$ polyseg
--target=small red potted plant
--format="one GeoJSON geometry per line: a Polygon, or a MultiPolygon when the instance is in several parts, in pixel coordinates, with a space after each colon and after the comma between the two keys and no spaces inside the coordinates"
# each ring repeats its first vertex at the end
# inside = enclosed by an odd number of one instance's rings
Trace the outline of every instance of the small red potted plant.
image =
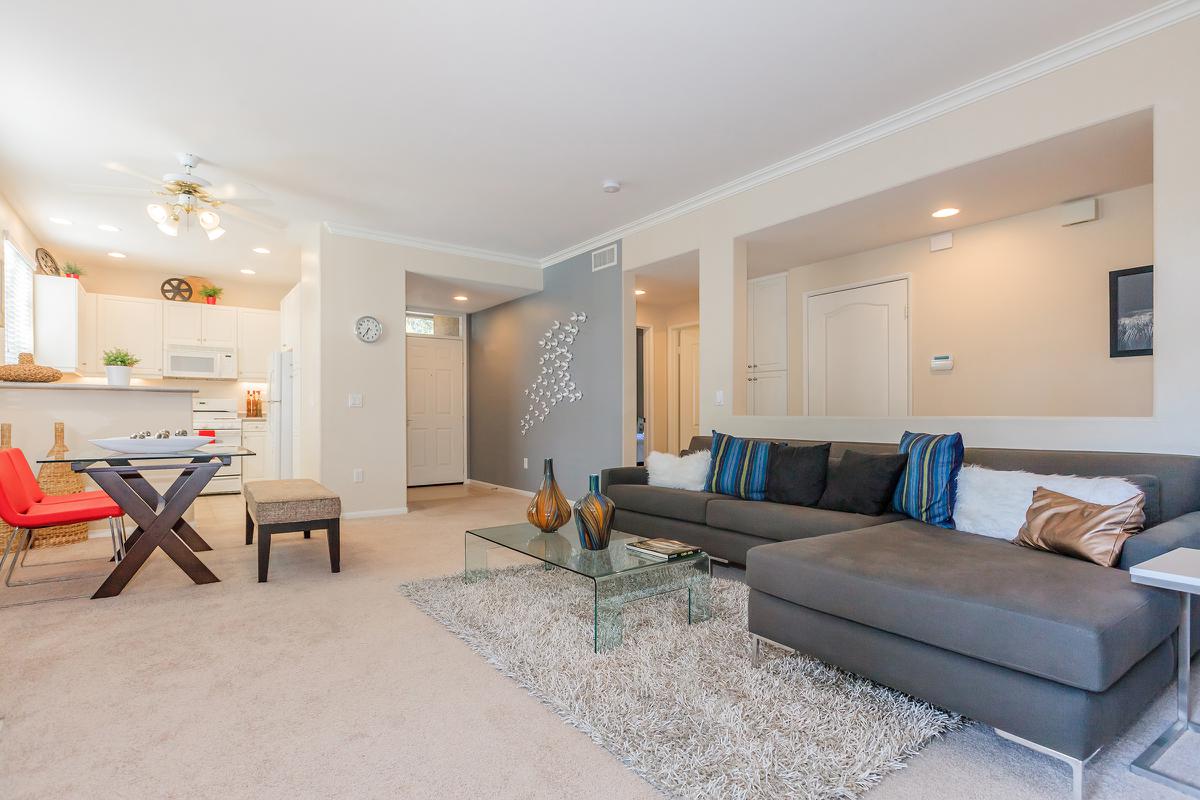
{"type": "Polygon", "coordinates": [[[214,305],[223,292],[223,288],[210,285],[206,285],[201,288],[199,293],[204,297],[207,304],[214,305]]]}

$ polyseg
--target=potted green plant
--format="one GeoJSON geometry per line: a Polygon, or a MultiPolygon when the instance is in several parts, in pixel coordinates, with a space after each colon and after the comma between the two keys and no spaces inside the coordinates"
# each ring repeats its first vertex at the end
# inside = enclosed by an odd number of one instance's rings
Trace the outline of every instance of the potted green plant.
{"type": "Polygon", "coordinates": [[[67,262],[62,269],[63,275],[70,278],[79,279],[81,275],[85,273],[84,269],[71,262],[67,262]]]}
{"type": "Polygon", "coordinates": [[[105,366],[108,384],[112,386],[130,386],[131,368],[141,361],[123,348],[115,348],[103,352],[103,361],[105,366]]]}
{"type": "Polygon", "coordinates": [[[216,304],[217,298],[219,298],[223,292],[223,288],[210,285],[206,285],[201,288],[199,294],[205,298],[205,302],[211,305],[216,304]]]}

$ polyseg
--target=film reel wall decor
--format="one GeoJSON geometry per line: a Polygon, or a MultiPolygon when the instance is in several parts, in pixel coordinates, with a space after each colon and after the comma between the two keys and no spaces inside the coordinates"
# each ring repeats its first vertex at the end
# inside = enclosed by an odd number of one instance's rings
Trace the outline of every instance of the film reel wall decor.
{"type": "Polygon", "coordinates": [[[537,424],[543,421],[561,404],[578,402],[583,396],[572,375],[571,368],[575,357],[572,346],[587,320],[586,312],[572,312],[566,322],[555,320],[538,341],[537,377],[523,392],[528,402],[527,411],[519,422],[519,430],[523,437],[537,424]]]}

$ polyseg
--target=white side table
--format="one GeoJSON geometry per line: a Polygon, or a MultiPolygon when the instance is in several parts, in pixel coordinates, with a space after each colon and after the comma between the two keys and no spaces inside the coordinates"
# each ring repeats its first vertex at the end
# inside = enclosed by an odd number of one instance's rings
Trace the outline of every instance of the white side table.
{"type": "Polygon", "coordinates": [[[1191,796],[1200,798],[1200,787],[1171,777],[1154,769],[1155,762],[1188,730],[1200,732],[1200,724],[1191,721],[1189,684],[1191,653],[1191,595],[1200,593],[1200,549],[1180,548],[1132,567],[1130,573],[1133,582],[1179,592],[1180,612],[1178,635],[1177,720],[1153,742],[1150,747],[1133,761],[1130,768],[1132,772],[1165,785],[1191,796]]]}

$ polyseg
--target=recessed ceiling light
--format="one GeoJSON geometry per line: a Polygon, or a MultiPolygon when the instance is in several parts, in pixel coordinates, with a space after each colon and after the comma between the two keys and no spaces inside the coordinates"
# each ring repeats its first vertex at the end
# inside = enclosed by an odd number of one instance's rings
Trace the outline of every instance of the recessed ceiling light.
{"type": "Polygon", "coordinates": [[[271,251],[267,248],[263,247],[255,247],[252,251],[258,254],[270,254],[271,251]]]}
{"type": "Polygon", "coordinates": [[[952,207],[948,207],[937,210],[930,215],[935,218],[945,218],[954,216],[960,213],[960,209],[952,207]]]}
{"type": "Polygon", "coordinates": [[[66,225],[68,226],[72,224],[70,220],[64,218],[58,217],[51,217],[50,220],[53,223],[61,225],[66,225]]]}
{"type": "Polygon", "coordinates": [[[119,232],[120,230],[117,226],[109,224],[99,224],[97,227],[99,230],[107,232],[119,232]]]}
{"type": "Polygon", "coordinates": [[[646,294],[646,291],[643,289],[635,289],[634,294],[637,296],[642,296],[646,294]]]}
{"type": "Polygon", "coordinates": [[[122,259],[126,258],[126,255],[120,252],[110,252],[106,254],[110,257],[118,259],[122,259]]]}
{"type": "Polygon", "coordinates": [[[456,301],[460,302],[464,302],[470,299],[466,296],[462,295],[457,295],[452,298],[456,301]]]}
{"type": "Polygon", "coordinates": [[[246,268],[244,268],[239,271],[243,274],[248,275],[252,275],[256,274],[255,270],[246,268]]]}

